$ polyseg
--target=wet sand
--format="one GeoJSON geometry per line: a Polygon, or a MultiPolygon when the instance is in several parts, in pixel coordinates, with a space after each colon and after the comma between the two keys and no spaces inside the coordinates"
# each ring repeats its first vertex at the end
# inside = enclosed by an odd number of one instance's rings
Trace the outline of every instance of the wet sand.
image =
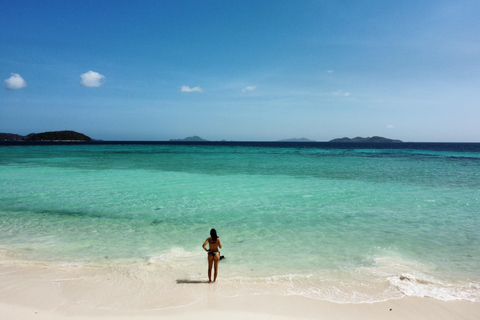
{"type": "Polygon", "coordinates": [[[210,319],[214,318],[233,319],[426,319],[477,319],[480,312],[480,303],[464,301],[443,301],[429,298],[407,297],[372,303],[337,303],[298,296],[254,295],[225,296],[221,288],[226,285],[219,279],[218,283],[209,284],[203,280],[192,280],[178,279],[164,285],[151,281],[143,274],[136,271],[123,277],[111,277],[111,270],[107,272],[103,269],[70,266],[66,267],[53,267],[46,265],[25,265],[12,263],[0,264],[0,311],[3,319],[123,319],[210,319]]]}

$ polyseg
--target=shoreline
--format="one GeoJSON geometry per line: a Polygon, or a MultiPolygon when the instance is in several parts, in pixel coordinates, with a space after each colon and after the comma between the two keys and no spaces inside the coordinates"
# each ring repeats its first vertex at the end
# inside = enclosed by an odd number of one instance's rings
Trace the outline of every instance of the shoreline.
{"type": "Polygon", "coordinates": [[[136,270],[124,278],[111,278],[109,271],[92,268],[58,268],[46,266],[30,266],[0,262],[0,311],[3,319],[118,319],[123,318],[148,320],[153,318],[178,319],[188,318],[205,319],[217,316],[232,319],[343,319],[347,318],[364,319],[451,319],[476,319],[480,313],[480,302],[471,302],[463,300],[447,301],[426,298],[405,296],[380,302],[348,303],[333,302],[295,295],[256,294],[256,293],[226,296],[221,288],[229,285],[227,281],[223,283],[221,277],[217,283],[209,284],[204,281],[171,281],[172,285],[162,286],[151,282],[136,270]]]}
{"type": "MultiPolygon", "coordinates": [[[[255,271],[231,260],[221,263],[219,279],[221,283],[216,290],[218,295],[226,297],[250,295],[300,296],[320,301],[327,301],[335,303],[376,303],[408,297],[427,297],[441,301],[457,301],[480,302],[478,283],[467,277],[461,278],[451,275],[436,277],[421,265],[413,264],[401,259],[386,256],[376,258],[376,265],[349,270],[320,269],[316,272],[292,272],[287,269],[283,270],[257,267],[255,271]]],[[[88,287],[90,292],[101,295],[107,289],[116,292],[129,291],[136,299],[128,299],[144,310],[150,300],[157,305],[152,308],[173,307],[178,306],[163,298],[162,294],[168,295],[171,291],[188,300],[185,304],[194,302],[202,293],[200,284],[207,283],[206,264],[202,253],[175,248],[144,259],[121,260],[107,259],[101,261],[79,262],[30,260],[23,256],[7,251],[0,255],[0,274],[18,278],[18,282],[32,280],[55,283],[58,289],[67,295],[80,287],[88,287]],[[157,293],[154,298],[149,292],[157,293]]],[[[99,305],[100,308],[110,308],[110,305],[99,305]]],[[[87,300],[90,296],[84,296],[81,300],[87,300]]]]}

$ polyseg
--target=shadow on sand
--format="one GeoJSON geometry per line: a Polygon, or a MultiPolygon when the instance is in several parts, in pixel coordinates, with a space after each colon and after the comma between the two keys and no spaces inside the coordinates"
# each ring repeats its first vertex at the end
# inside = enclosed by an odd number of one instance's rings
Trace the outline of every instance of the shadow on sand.
{"type": "Polygon", "coordinates": [[[178,279],[176,280],[177,284],[207,284],[210,282],[206,281],[194,280],[182,279],[178,279]]]}

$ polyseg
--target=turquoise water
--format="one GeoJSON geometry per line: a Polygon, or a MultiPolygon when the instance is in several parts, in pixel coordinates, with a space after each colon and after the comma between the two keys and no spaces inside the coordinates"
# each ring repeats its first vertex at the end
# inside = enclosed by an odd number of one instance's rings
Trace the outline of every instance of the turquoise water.
{"type": "Polygon", "coordinates": [[[205,277],[205,255],[201,247],[211,228],[216,228],[224,246],[219,278],[247,291],[272,290],[336,301],[373,301],[404,295],[427,296],[445,300],[458,299],[480,301],[480,151],[413,149],[351,149],[274,147],[141,144],[81,145],[0,146],[0,254],[20,260],[60,265],[109,266],[120,264],[135,267],[146,264],[162,270],[167,267],[181,269],[181,275],[171,275],[186,278],[205,277]]]}

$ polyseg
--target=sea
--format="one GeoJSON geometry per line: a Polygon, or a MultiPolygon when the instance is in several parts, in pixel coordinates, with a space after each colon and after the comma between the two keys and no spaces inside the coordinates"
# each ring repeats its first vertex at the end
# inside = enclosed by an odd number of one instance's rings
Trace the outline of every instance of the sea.
{"type": "Polygon", "coordinates": [[[0,261],[60,268],[86,268],[107,273],[121,272],[131,278],[130,285],[146,274],[142,282],[156,281],[158,289],[164,284],[184,290],[207,280],[207,256],[201,247],[214,227],[222,243],[217,292],[228,296],[247,294],[296,295],[342,303],[382,301],[407,296],[428,297],[443,300],[480,301],[480,143],[327,143],[305,142],[95,142],[89,143],[34,142],[0,142],[0,261]]]}

